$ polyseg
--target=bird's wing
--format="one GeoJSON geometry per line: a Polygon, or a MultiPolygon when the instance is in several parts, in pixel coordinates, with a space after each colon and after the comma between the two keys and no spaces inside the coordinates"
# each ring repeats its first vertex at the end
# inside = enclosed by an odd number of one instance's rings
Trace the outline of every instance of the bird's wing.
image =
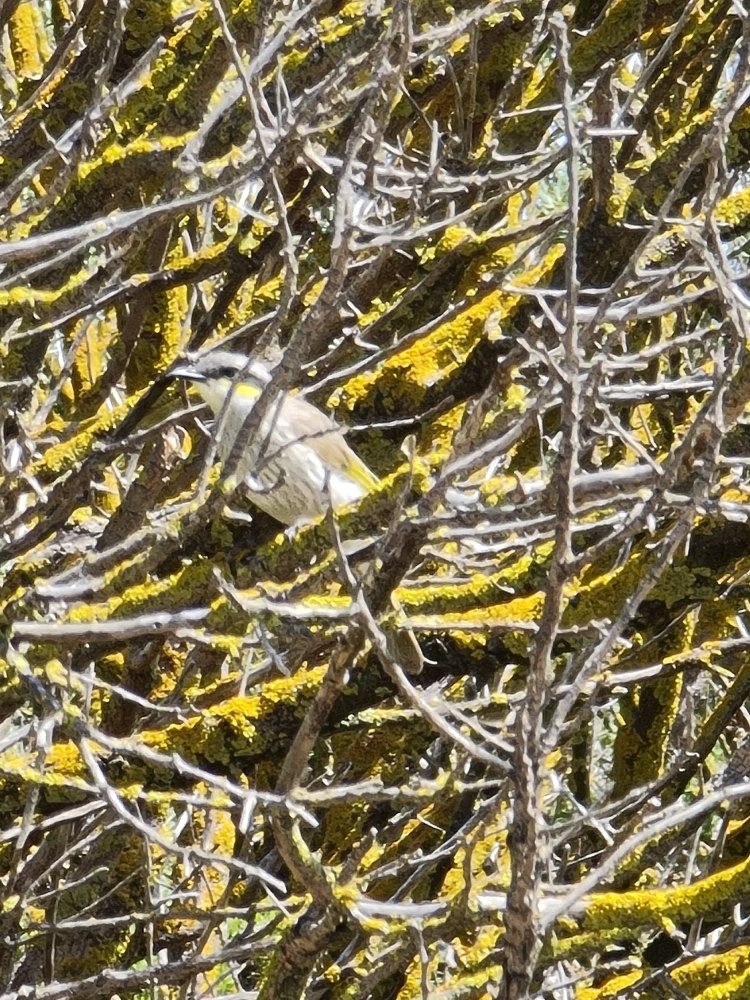
{"type": "Polygon", "coordinates": [[[378,485],[379,481],[375,475],[348,445],[340,428],[335,425],[329,416],[304,400],[291,396],[287,396],[281,408],[279,419],[298,430],[289,439],[307,442],[314,448],[328,468],[351,479],[367,491],[378,485]],[[299,432],[298,428],[303,428],[303,433],[299,432]]]}
{"type": "Polygon", "coordinates": [[[380,483],[376,476],[348,445],[339,430],[321,437],[318,451],[321,457],[328,467],[335,471],[339,472],[355,482],[367,491],[371,490],[380,483]]]}

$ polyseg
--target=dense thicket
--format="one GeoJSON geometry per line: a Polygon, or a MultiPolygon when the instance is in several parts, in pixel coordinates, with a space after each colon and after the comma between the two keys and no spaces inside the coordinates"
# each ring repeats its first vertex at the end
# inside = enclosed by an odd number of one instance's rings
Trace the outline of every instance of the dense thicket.
{"type": "Polygon", "coordinates": [[[261,1000],[526,997],[744,997],[750,985],[750,786],[747,782],[750,674],[750,317],[746,274],[750,220],[750,16],[740,0],[598,0],[467,3],[228,0],[8,0],[0,6],[0,338],[1,376],[0,994],[44,998],[259,996],[261,1000]],[[221,477],[208,411],[169,374],[184,353],[224,341],[275,366],[266,399],[292,387],[349,427],[348,440],[382,481],[357,507],[287,534],[221,477]]]}

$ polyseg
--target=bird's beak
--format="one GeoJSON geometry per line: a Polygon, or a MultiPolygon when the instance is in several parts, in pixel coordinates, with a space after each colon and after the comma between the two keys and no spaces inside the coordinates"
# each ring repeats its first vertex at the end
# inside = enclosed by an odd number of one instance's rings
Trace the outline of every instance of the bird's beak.
{"type": "Polygon", "coordinates": [[[187,367],[178,367],[171,370],[170,375],[175,378],[179,378],[191,381],[206,381],[205,376],[194,369],[195,368],[187,367]]]}

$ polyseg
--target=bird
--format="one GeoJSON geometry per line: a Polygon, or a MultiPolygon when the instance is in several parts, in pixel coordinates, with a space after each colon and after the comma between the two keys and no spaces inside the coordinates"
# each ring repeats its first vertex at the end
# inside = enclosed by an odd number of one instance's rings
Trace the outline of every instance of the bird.
{"type": "MultiPolygon", "coordinates": [[[[379,483],[378,478],[347,444],[342,430],[329,415],[294,394],[281,392],[266,409],[259,426],[242,446],[233,478],[247,485],[253,503],[283,524],[300,526],[325,514],[329,507],[337,510],[361,499],[379,483]]],[[[171,374],[192,384],[220,422],[217,435],[218,452],[223,462],[228,460],[238,435],[247,434],[248,419],[263,390],[271,380],[271,372],[263,363],[236,352],[215,349],[172,369],[171,374]],[[231,399],[224,412],[226,398],[231,394],[231,399]]]]}

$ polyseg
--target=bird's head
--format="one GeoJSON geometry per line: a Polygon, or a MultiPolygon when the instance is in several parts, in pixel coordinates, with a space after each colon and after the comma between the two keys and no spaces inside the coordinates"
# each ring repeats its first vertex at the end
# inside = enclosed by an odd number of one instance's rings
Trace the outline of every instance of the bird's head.
{"type": "Polygon", "coordinates": [[[220,410],[230,390],[238,401],[248,402],[257,400],[264,386],[272,379],[268,369],[261,363],[239,353],[220,350],[216,350],[197,357],[188,358],[187,362],[171,370],[172,375],[192,383],[204,399],[217,414],[220,410]]]}

